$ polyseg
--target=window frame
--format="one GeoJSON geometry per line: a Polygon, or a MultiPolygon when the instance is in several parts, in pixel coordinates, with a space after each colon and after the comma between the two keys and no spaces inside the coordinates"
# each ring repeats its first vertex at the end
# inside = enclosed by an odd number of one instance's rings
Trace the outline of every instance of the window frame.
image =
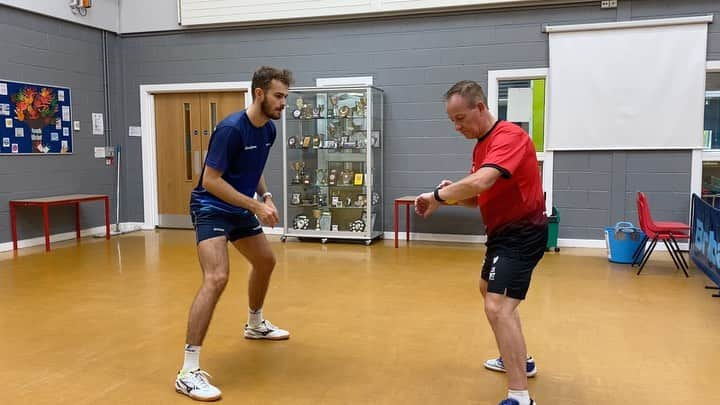
{"type": "Polygon", "coordinates": [[[498,117],[499,95],[499,82],[507,80],[522,80],[545,79],[545,112],[543,146],[543,152],[536,152],[537,160],[542,163],[542,177],[543,189],[546,193],[546,213],[551,214],[553,203],[553,181],[554,165],[553,152],[546,149],[548,134],[548,111],[550,107],[548,96],[549,94],[549,85],[548,68],[530,68],[524,69],[489,70],[488,74],[487,97],[489,110],[494,116],[498,117]]]}

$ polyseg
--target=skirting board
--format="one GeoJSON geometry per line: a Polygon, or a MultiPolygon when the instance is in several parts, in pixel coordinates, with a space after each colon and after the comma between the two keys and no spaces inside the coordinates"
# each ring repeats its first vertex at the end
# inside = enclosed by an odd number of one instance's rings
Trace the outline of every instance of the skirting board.
{"type": "MultiPolygon", "coordinates": [[[[45,241],[44,236],[37,237],[28,239],[18,240],[18,249],[23,248],[41,245],[44,245],[45,241]]],[[[75,239],[76,235],[75,231],[74,231],[50,235],[50,243],[61,241],[75,239]]],[[[92,236],[98,234],[104,234],[106,230],[105,225],[81,230],[81,237],[92,236]]],[[[123,233],[135,231],[141,229],[142,223],[129,222],[127,223],[120,223],[120,229],[123,233]]],[[[13,247],[12,241],[4,243],[0,243],[0,252],[11,251],[13,247]]],[[[113,228],[113,224],[111,224],[111,231],[113,228]]]]}
{"type": "MultiPolygon", "coordinates": [[[[467,235],[445,234],[419,233],[410,233],[410,240],[438,242],[463,243],[485,243],[486,239],[486,235],[467,235]]],[[[587,248],[606,249],[605,240],[579,239],[565,239],[559,238],[558,243],[559,247],[564,248],[587,248]]],[[[44,245],[44,236],[28,239],[18,241],[18,248],[22,248],[41,245],[44,245]]],[[[143,223],[138,222],[120,223],[120,230],[124,232],[130,232],[142,229],[143,223]]],[[[75,239],[75,231],[51,235],[50,238],[51,243],[54,242],[75,239]]],[[[105,226],[101,226],[92,228],[81,230],[81,237],[90,236],[97,234],[101,234],[105,232],[105,226]]],[[[283,235],[283,227],[263,227],[263,231],[268,235],[283,235]]],[[[12,250],[12,242],[0,243],[0,252],[8,251],[12,250]]],[[[383,238],[389,240],[394,240],[394,232],[384,232],[383,238]]],[[[398,237],[399,241],[404,241],[406,236],[404,232],[399,232],[398,237]]],[[[660,251],[667,250],[663,244],[657,244],[656,249],[660,251]]],[[[685,251],[689,248],[687,243],[680,243],[680,248],[685,251]]]]}
{"type": "MultiPolygon", "coordinates": [[[[446,234],[418,233],[411,232],[410,236],[410,240],[438,242],[463,243],[485,243],[487,239],[485,235],[468,235],[446,234]]],[[[583,248],[606,249],[605,240],[583,239],[566,239],[558,238],[558,247],[565,248],[583,248]]],[[[264,232],[269,235],[282,235],[283,231],[282,228],[272,228],[264,227],[264,232]]],[[[385,240],[394,240],[394,232],[385,232],[383,236],[385,240]]],[[[406,238],[405,232],[398,232],[398,240],[403,243],[406,238]]],[[[655,249],[662,252],[667,250],[663,244],[658,244],[655,249]]],[[[688,243],[679,243],[681,250],[687,251],[688,247],[688,243]]]]}

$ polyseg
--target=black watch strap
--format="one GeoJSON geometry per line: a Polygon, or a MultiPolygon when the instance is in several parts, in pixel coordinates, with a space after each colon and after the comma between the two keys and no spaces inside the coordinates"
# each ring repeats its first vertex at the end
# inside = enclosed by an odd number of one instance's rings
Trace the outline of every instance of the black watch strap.
{"type": "Polygon", "coordinates": [[[433,193],[435,200],[439,202],[445,202],[445,200],[444,200],[439,196],[439,192],[440,188],[436,188],[433,193]]]}

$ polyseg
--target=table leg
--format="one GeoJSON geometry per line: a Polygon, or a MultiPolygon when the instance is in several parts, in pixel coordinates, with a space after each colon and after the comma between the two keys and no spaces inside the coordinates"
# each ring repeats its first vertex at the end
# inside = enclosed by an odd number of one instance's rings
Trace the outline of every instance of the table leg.
{"type": "Polygon", "coordinates": [[[77,202],[73,205],[75,205],[75,215],[76,235],[76,239],[79,241],[81,239],[80,224],[80,211],[79,206],[80,204],[81,203],[77,202]]]}
{"type": "Polygon", "coordinates": [[[16,219],[15,204],[11,202],[10,201],[9,205],[11,225],[11,230],[13,245],[13,250],[17,250],[18,248],[17,232],[16,225],[16,219]]]}
{"type": "Polygon", "coordinates": [[[109,198],[105,196],[104,200],[105,206],[105,213],[106,233],[106,239],[109,240],[110,238],[110,223],[109,202],[109,198]]]}
{"type": "Polygon", "coordinates": [[[410,238],[410,206],[412,205],[408,204],[404,204],[406,205],[406,241],[409,242],[410,238]]]}
{"type": "Polygon", "coordinates": [[[44,229],[45,241],[46,251],[50,251],[50,244],[49,223],[49,210],[48,205],[43,205],[42,207],[43,217],[44,229]]]}
{"type": "Polygon", "coordinates": [[[398,210],[398,203],[399,202],[395,201],[394,206],[394,238],[395,248],[398,248],[398,215],[399,217],[398,210]]]}

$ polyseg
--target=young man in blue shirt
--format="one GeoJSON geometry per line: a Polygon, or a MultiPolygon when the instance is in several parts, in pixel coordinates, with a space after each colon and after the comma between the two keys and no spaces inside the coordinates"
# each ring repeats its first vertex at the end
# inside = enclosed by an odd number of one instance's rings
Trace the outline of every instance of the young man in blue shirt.
{"type": "Polygon", "coordinates": [[[251,87],[253,101],[249,108],[230,115],[218,124],[211,137],[207,155],[199,183],[191,194],[190,211],[196,233],[198,254],[203,274],[203,282],[191,307],[188,322],[184,364],[176,378],[175,387],[178,392],[197,400],[208,401],[219,399],[222,392],[208,381],[209,375],[199,367],[200,350],[215,307],[228,281],[229,269],[227,242],[231,243],[251,264],[248,292],[249,300],[249,316],[244,333],[246,339],[284,340],[289,338],[289,332],[275,326],[263,318],[262,307],[272,272],[276,263],[274,255],[263,232],[261,223],[273,227],[279,222],[278,213],[263,177],[263,171],[271,148],[277,136],[277,129],[271,120],[280,118],[285,105],[292,79],[291,72],[263,66],[254,73],[251,87]],[[253,198],[257,192],[262,201],[253,198]]]}

